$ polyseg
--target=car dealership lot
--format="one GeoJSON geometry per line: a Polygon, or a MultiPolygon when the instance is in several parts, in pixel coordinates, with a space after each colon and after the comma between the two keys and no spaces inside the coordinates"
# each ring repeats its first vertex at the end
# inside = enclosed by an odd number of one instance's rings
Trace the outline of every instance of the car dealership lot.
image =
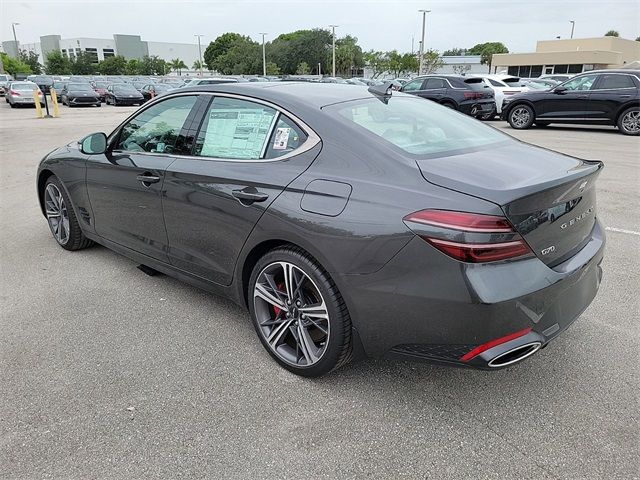
{"type": "Polygon", "coordinates": [[[1,226],[2,308],[0,344],[0,473],[3,478],[133,478],[142,476],[232,478],[346,477],[495,478],[634,478],[638,473],[638,298],[640,245],[639,140],[621,135],[611,128],[554,127],[515,132],[502,121],[491,124],[528,142],[578,156],[605,161],[606,167],[598,182],[598,213],[609,230],[601,292],[579,321],[538,355],[512,368],[491,373],[385,360],[358,363],[315,381],[299,378],[278,367],[261,347],[245,312],[229,302],[164,276],[147,277],[130,261],[100,246],[73,253],[57,247],[39,210],[35,193],[36,164],[52,148],[97,130],[110,131],[136,107],[62,108],[60,119],[37,120],[33,109],[11,110],[0,101],[1,226]]]}

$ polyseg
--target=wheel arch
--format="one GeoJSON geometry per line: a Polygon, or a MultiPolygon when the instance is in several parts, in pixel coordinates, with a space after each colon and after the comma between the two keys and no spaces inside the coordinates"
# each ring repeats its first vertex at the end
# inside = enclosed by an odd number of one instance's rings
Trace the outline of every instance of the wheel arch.
{"type": "Polygon", "coordinates": [[[533,103],[532,102],[525,99],[520,99],[515,101],[508,105],[507,104],[505,116],[508,117],[511,113],[512,110],[516,107],[521,105],[525,105],[529,107],[533,110],[534,114],[534,119],[537,114],[536,109],[533,103]]]}
{"type": "Polygon", "coordinates": [[[620,117],[624,112],[630,108],[635,107],[637,108],[640,107],[640,101],[636,99],[627,102],[620,107],[616,113],[615,117],[613,120],[614,125],[617,125],[620,117]]]}
{"type": "Polygon", "coordinates": [[[47,181],[50,177],[55,175],[53,171],[45,168],[39,172],[38,176],[37,185],[37,190],[40,207],[42,214],[45,215],[44,198],[44,191],[47,181]]]}

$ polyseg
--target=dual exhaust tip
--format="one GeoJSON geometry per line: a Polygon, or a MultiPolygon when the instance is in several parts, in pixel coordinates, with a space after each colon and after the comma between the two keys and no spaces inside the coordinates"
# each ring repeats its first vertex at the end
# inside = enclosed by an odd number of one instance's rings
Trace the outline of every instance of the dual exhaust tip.
{"type": "Polygon", "coordinates": [[[496,356],[489,361],[487,365],[493,368],[499,368],[508,366],[519,362],[536,353],[541,347],[542,343],[538,341],[523,344],[508,350],[496,356]]]}

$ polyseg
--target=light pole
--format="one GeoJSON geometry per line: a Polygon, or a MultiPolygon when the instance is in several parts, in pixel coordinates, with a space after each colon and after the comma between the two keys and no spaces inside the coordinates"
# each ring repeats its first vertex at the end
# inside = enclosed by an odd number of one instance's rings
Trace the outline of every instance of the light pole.
{"type": "Polygon", "coordinates": [[[332,28],[332,76],[335,77],[336,75],[336,67],[335,46],[335,28],[339,26],[337,25],[330,25],[328,26],[332,28]]]}
{"type": "Polygon", "coordinates": [[[199,60],[199,74],[201,78],[203,73],[202,70],[203,61],[202,56],[201,44],[201,40],[202,34],[198,34],[194,35],[198,38],[199,60]]]}
{"type": "Polygon", "coordinates": [[[421,12],[423,16],[422,21],[422,38],[420,46],[419,70],[419,75],[421,75],[423,70],[423,63],[425,34],[426,18],[426,13],[430,13],[432,11],[428,10],[419,10],[419,12],[421,12]]]}
{"type": "Polygon", "coordinates": [[[575,23],[576,22],[572,20],[573,21],[570,21],[571,25],[572,23],[571,34],[570,38],[572,39],[574,34],[575,23]]]}
{"type": "Polygon", "coordinates": [[[12,28],[15,46],[17,54],[16,56],[19,57],[19,48],[17,39],[16,34],[15,27],[16,25],[20,25],[20,23],[14,22],[11,24],[12,28]]]}
{"type": "Polygon", "coordinates": [[[265,39],[265,35],[268,33],[260,33],[261,36],[262,34],[262,50],[263,70],[263,76],[267,77],[266,76],[267,74],[266,63],[266,58],[265,39]]]}

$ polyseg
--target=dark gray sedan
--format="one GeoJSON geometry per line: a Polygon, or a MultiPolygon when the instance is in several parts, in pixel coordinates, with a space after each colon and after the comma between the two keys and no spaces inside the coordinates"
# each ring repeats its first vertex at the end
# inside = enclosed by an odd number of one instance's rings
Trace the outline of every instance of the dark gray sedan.
{"type": "Polygon", "coordinates": [[[605,238],[597,216],[595,183],[603,165],[526,145],[451,109],[380,86],[360,90],[348,85],[248,83],[197,87],[171,92],[146,104],[108,135],[97,133],[53,151],[42,160],[36,177],[40,204],[55,240],[66,250],[79,250],[97,242],[133,259],[147,274],[162,272],[213,292],[225,295],[248,309],[261,343],[279,364],[297,374],[316,377],[364,356],[390,355],[492,370],[514,364],[538,351],[575,321],[593,299],[599,289],[605,238]]]}

